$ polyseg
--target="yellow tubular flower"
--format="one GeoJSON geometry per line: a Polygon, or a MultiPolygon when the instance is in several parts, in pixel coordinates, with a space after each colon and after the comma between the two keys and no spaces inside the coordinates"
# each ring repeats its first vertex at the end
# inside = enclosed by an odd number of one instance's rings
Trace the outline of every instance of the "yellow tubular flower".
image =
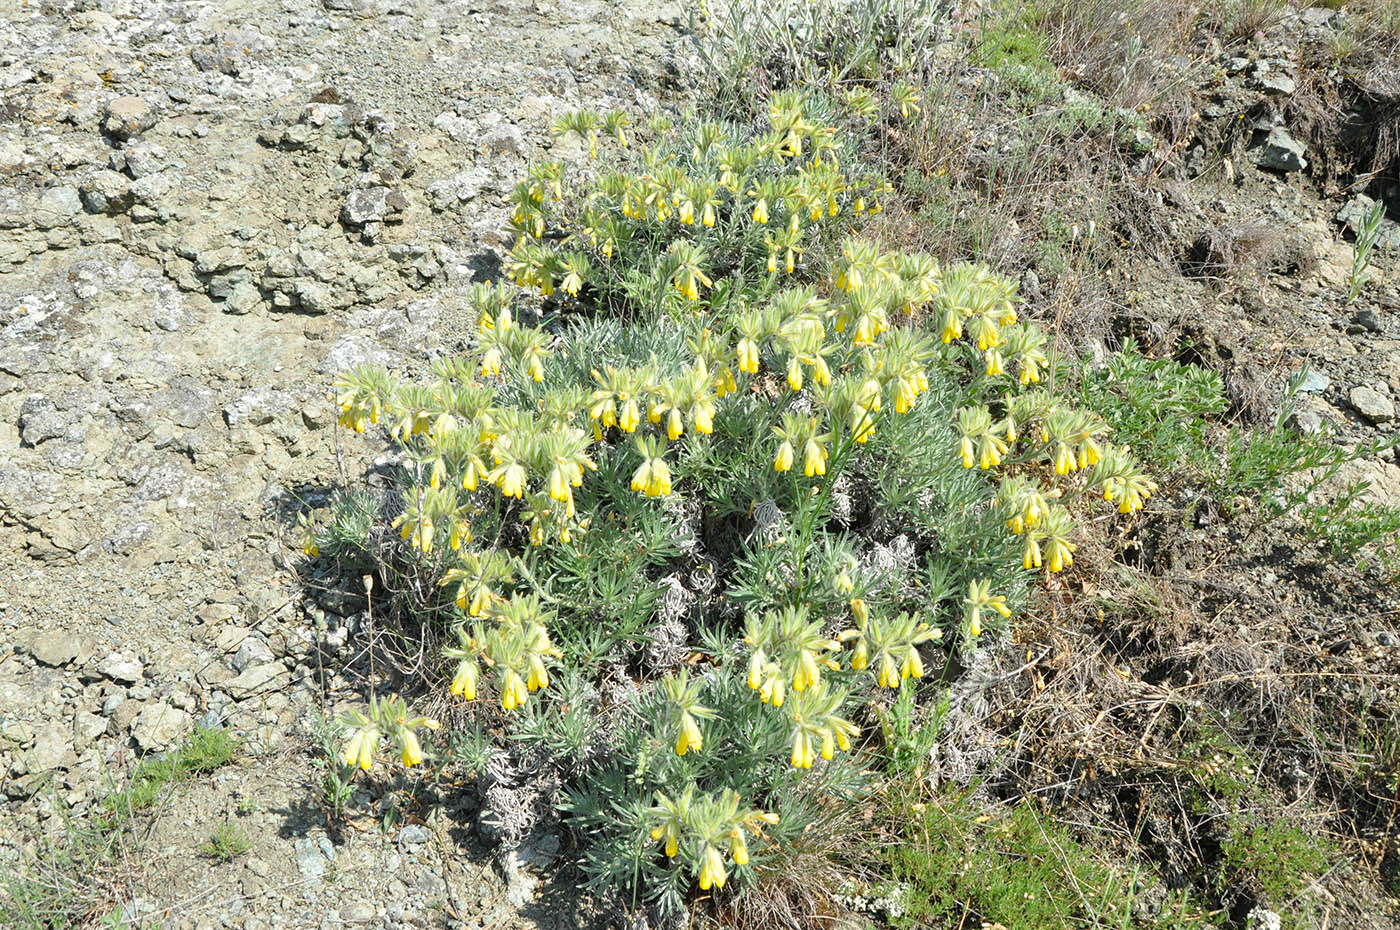
{"type": "Polygon", "coordinates": [[[682,712],[680,719],[680,731],[675,746],[676,755],[684,756],[689,751],[702,749],[702,734],[695,719],[689,712],[682,712]]]}
{"type": "Polygon", "coordinates": [[[749,687],[753,690],[758,690],[761,684],[763,675],[763,669],[766,660],[762,650],[756,650],[750,658],[748,669],[747,682],[749,687]]]}
{"type": "Polygon", "coordinates": [[[699,887],[703,890],[708,890],[712,887],[722,888],[725,883],[727,876],[722,856],[716,848],[706,843],[702,858],[702,867],[699,879],[699,887]]]}
{"type": "Polygon", "coordinates": [[[774,462],[774,471],[783,472],[789,471],[792,467],[794,459],[794,451],[790,442],[784,441],[780,447],[774,462]]]}
{"type": "Polygon", "coordinates": [[[881,655],[879,673],[877,677],[877,683],[880,687],[893,689],[899,687],[901,680],[898,668],[893,658],[888,653],[881,655]]]}
{"type": "Polygon", "coordinates": [[[1062,475],[1066,475],[1077,467],[1076,458],[1069,447],[1062,443],[1057,445],[1057,451],[1054,464],[1054,469],[1057,474],[1062,475]]]}
{"type": "Polygon", "coordinates": [[[810,438],[804,446],[804,474],[808,477],[826,474],[826,463],[829,453],[814,440],[810,438]]]}
{"type": "Polygon", "coordinates": [[[420,764],[423,760],[423,756],[421,746],[415,734],[410,730],[405,730],[403,734],[402,753],[401,758],[404,765],[410,767],[420,764]]]}
{"type": "Polygon", "coordinates": [[[479,676],[479,669],[475,661],[469,660],[463,660],[459,664],[451,684],[451,693],[455,695],[461,695],[468,700],[474,700],[476,696],[476,689],[479,676]]]}
{"type": "Polygon", "coordinates": [[[755,375],[759,369],[759,351],[757,343],[751,338],[745,337],[739,341],[737,348],[738,360],[738,367],[741,372],[755,375]]]}
{"type": "Polygon", "coordinates": [[[736,827],[730,832],[730,854],[736,866],[748,865],[749,860],[747,846],[741,830],[736,827]]]}
{"type": "Polygon", "coordinates": [[[903,664],[901,668],[901,678],[907,678],[912,677],[916,679],[923,677],[924,669],[921,659],[917,650],[911,649],[908,650],[903,664]]]}
{"type": "Polygon", "coordinates": [[[528,665],[529,676],[527,682],[527,689],[531,692],[537,691],[548,686],[549,680],[547,670],[540,655],[536,654],[530,654],[528,665]]]}
{"type": "Polygon", "coordinates": [[[714,406],[709,403],[700,403],[693,411],[692,418],[696,431],[702,434],[713,434],[713,426],[714,406]]]}
{"type": "Polygon", "coordinates": [[[346,744],[342,758],[346,765],[368,771],[372,765],[374,751],[379,741],[379,734],[377,728],[369,725],[356,730],[346,744]]]}
{"type": "Polygon", "coordinates": [[[814,761],[810,737],[805,731],[797,731],[793,737],[790,761],[792,766],[798,769],[810,769],[814,761]]]}
{"type": "Polygon", "coordinates": [[[800,391],[803,387],[803,377],[802,368],[796,356],[795,355],[790,358],[788,366],[787,375],[788,384],[793,391],[800,391]]]}
{"type": "Polygon", "coordinates": [[[674,441],[684,434],[684,424],[680,410],[673,406],[668,417],[667,430],[668,439],[674,441]]]}
{"type": "Polygon", "coordinates": [[[528,700],[528,693],[524,680],[513,670],[507,670],[502,691],[502,705],[504,710],[509,711],[525,704],[528,700]]]}

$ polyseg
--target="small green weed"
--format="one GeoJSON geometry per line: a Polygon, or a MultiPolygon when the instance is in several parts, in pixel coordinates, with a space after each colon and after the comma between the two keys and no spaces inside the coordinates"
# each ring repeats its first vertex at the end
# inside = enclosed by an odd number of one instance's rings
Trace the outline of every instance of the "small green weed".
{"type": "Polygon", "coordinates": [[[123,863],[133,858],[138,839],[134,828],[137,816],[149,810],[175,786],[197,774],[211,772],[233,760],[239,742],[225,730],[200,727],[178,748],[160,757],[145,760],[136,768],[127,787],[113,794],[97,805],[93,816],[85,822],[74,819],[58,804],[66,828],[60,841],[46,843],[36,859],[0,878],[0,926],[17,930],[58,930],[85,925],[96,914],[105,913],[100,926],[136,930],[146,926],[127,917],[120,908],[112,909],[107,890],[114,884],[102,878],[120,873],[123,863]]]}
{"type": "MultiPolygon", "coordinates": [[[[883,843],[873,854],[887,866],[893,883],[905,888],[903,912],[890,920],[894,928],[921,928],[933,926],[999,926],[1011,930],[1041,930],[1133,925],[1132,894],[1125,893],[1128,883],[1058,824],[1038,813],[1030,802],[989,814],[965,790],[946,790],[921,803],[908,796],[895,798],[891,821],[905,826],[897,841],[883,843]]],[[[1217,927],[1215,916],[1183,897],[1156,927],[1217,927]]]]}
{"type": "Polygon", "coordinates": [[[1231,820],[1229,832],[1222,846],[1224,861],[1217,878],[1222,891],[1244,883],[1256,885],[1264,900],[1273,908],[1286,917],[1288,927],[1309,927],[1307,902],[1300,900],[1313,881],[1326,869],[1330,851],[1325,844],[1305,833],[1297,826],[1277,821],[1261,825],[1249,818],[1241,816],[1231,820]]]}
{"type": "Polygon", "coordinates": [[[1377,200],[1367,211],[1360,224],[1353,247],[1353,261],[1348,281],[1347,304],[1351,303],[1357,298],[1369,279],[1371,266],[1371,254],[1375,246],[1379,242],[1381,229],[1386,212],[1385,204],[1377,200]]]}
{"type": "Polygon", "coordinates": [[[1304,504],[1299,511],[1308,537],[1323,544],[1332,558],[1353,562],[1362,567],[1375,567],[1388,577],[1400,572],[1400,509],[1368,500],[1369,482],[1351,482],[1336,498],[1316,504],[1304,504]]]}
{"type": "Polygon", "coordinates": [[[253,844],[247,833],[241,826],[230,820],[226,820],[215,828],[206,844],[201,849],[202,854],[225,863],[230,862],[250,849],[253,844]]]}
{"type": "Polygon", "coordinates": [[[143,760],[134,771],[126,788],[108,797],[102,806],[109,823],[132,816],[150,808],[167,789],[195,774],[211,772],[231,761],[238,748],[238,741],[224,729],[198,727],[181,747],[161,756],[143,760]]]}

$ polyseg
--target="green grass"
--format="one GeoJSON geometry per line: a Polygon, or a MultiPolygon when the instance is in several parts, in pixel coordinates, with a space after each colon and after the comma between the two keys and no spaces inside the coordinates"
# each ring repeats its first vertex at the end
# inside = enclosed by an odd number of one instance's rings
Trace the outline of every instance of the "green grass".
{"type": "Polygon", "coordinates": [[[234,821],[226,820],[215,828],[206,844],[201,849],[201,853],[216,860],[227,863],[248,851],[252,844],[245,830],[234,821]]]}
{"type": "Polygon", "coordinates": [[[1261,824],[1242,816],[1232,821],[1229,833],[1222,847],[1223,861],[1218,880],[1222,889],[1234,888],[1243,883],[1257,885],[1264,901],[1285,918],[1284,927],[1309,927],[1311,906],[1304,896],[1315,879],[1325,871],[1331,851],[1325,843],[1308,835],[1300,827],[1277,820],[1261,824]]]}
{"type": "Polygon", "coordinates": [[[171,787],[194,775],[213,771],[230,762],[238,748],[238,741],[224,729],[198,727],[180,748],[160,756],[144,760],[137,766],[126,788],[109,796],[103,803],[103,810],[110,822],[123,817],[129,817],[149,809],[171,787]]]}
{"type": "Polygon", "coordinates": [[[233,760],[239,742],[226,731],[200,727],[177,749],[139,764],[127,786],[98,804],[90,820],[77,820],[58,804],[65,828],[60,840],[45,840],[34,860],[0,878],[0,926],[10,930],[57,930],[90,925],[125,930],[143,927],[112,906],[107,889],[114,886],[110,878],[121,874],[125,863],[139,860],[138,816],[152,809],[176,786],[198,774],[209,773],[233,760]]]}
{"type": "MultiPolygon", "coordinates": [[[[1063,826],[1042,815],[1028,802],[988,814],[967,789],[950,789],[918,804],[910,797],[895,799],[895,820],[905,826],[899,841],[880,846],[876,853],[896,886],[904,888],[902,913],[890,919],[895,928],[1000,926],[1010,930],[1134,926],[1133,893],[1136,884],[1108,867],[1092,849],[1076,841],[1063,826]]],[[[1219,926],[1215,915],[1186,896],[1177,894],[1149,926],[1181,928],[1219,926]]]]}

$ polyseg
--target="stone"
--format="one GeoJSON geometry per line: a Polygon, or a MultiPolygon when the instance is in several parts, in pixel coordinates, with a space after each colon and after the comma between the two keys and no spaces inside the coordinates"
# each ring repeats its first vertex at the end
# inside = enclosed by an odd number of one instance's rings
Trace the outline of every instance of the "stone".
{"type": "Polygon", "coordinates": [[[75,746],[80,749],[86,748],[105,732],[108,726],[108,721],[102,716],[85,711],[80,711],[74,716],[73,725],[73,737],[75,746]]]}
{"type": "Polygon", "coordinates": [[[286,393],[267,386],[261,386],[244,393],[224,407],[223,414],[227,425],[231,428],[239,428],[249,426],[266,426],[290,410],[293,403],[292,397],[286,393]]]}
{"type": "Polygon", "coordinates": [[[327,867],[327,861],[315,842],[307,836],[296,840],[294,844],[294,852],[299,872],[305,880],[312,882],[319,881],[326,871],[327,867]]]}
{"type": "Polygon", "coordinates": [[[1331,385],[1332,381],[1327,375],[1314,368],[1309,370],[1298,389],[1301,393],[1322,393],[1331,385]]]}
{"type": "Polygon", "coordinates": [[[40,729],[35,739],[34,746],[25,753],[23,757],[29,774],[35,774],[69,768],[77,763],[76,755],[66,733],[58,727],[51,724],[40,729]]]}
{"type": "Polygon", "coordinates": [[[249,312],[262,302],[262,295],[258,288],[248,280],[237,282],[222,303],[222,309],[227,313],[238,315],[245,314],[249,312]]]}
{"type": "Polygon", "coordinates": [[[31,218],[32,224],[37,228],[43,230],[53,229],[69,224],[75,216],[83,212],[83,204],[78,187],[58,186],[45,189],[41,195],[31,218]]]}
{"type": "Polygon", "coordinates": [[[147,704],[136,718],[132,726],[132,736],[139,748],[147,752],[162,751],[172,747],[192,728],[193,720],[187,712],[164,702],[147,704]]]}
{"type": "Polygon", "coordinates": [[[426,844],[431,838],[432,834],[428,827],[417,824],[410,824],[401,829],[399,839],[404,846],[420,846],[426,844]]]}
{"type": "Polygon", "coordinates": [[[236,700],[244,700],[256,694],[274,689],[287,675],[286,667],[277,662],[267,662],[246,667],[236,678],[226,683],[224,687],[228,694],[236,700]]]}
{"type": "Polygon", "coordinates": [[[1348,400],[1353,409],[1370,423],[1379,424],[1392,421],[1395,417],[1394,402],[1385,394],[1367,386],[1359,386],[1351,389],[1348,395],[1348,400]]]}
{"type": "Polygon", "coordinates": [[[114,652],[107,655],[97,666],[97,670],[103,677],[122,684],[135,684],[143,680],[144,674],[144,665],[137,659],[118,652],[114,652]]]}
{"type": "Polygon", "coordinates": [[[1277,96],[1290,96],[1296,91],[1296,80],[1281,72],[1268,71],[1255,74],[1252,85],[1269,94],[1277,96]]]}
{"type": "Polygon", "coordinates": [[[474,122],[454,113],[445,112],[438,115],[432,122],[432,126],[448,135],[454,141],[462,141],[471,137],[475,128],[474,122]]]}
{"type": "Polygon", "coordinates": [[[78,190],[84,208],[88,213],[113,215],[122,213],[129,209],[133,202],[130,180],[125,176],[113,170],[100,169],[85,177],[81,182],[78,190]]]}
{"type": "Polygon", "coordinates": [[[489,170],[479,167],[474,167],[435,182],[428,187],[426,192],[434,208],[440,211],[449,209],[459,204],[473,200],[492,183],[492,175],[489,170]]]}
{"type": "Polygon", "coordinates": [[[369,223],[384,220],[392,214],[400,211],[408,205],[403,195],[387,187],[377,186],[354,191],[349,195],[340,215],[341,222],[348,226],[362,226],[369,223]]]}
{"type": "Polygon", "coordinates": [[[153,107],[145,98],[138,96],[122,96],[114,99],[108,103],[103,128],[108,134],[120,139],[127,139],[137,135],[152,127],[156,121],[156,115],[153,107]]]}
{"type": "MultiPolygon", "coordinates": [[[[1336,221],[1342,224],[1354,235],[1359,235],[1376,203],[1374,199],[1365,195],[1357,195],[1345,204],[1335,215],[1336,221]]],[[[1377,232],[1377,246],[1389,249],[1400,249],[1400,225],[1382,215],[1381,221],[1377,232]]],[[[1343,262],[1346,272],[1350,273],[1350,262],[1343,262]]],[[[1351,258],[1349,249],[1346,258],[1351,258]]]]}
{"type": "Polygon", "coordinates": [[[40,663],[53,667],[60,667],[74,663],[83,663],[92,652],[92,644],[77,634],[69,632],[58,632],[49,634],[42,634],[31,644],[31,652],[40,663]]]}
{"type": "Polygon", "coordinates": [[[1307,169],[1308,163],[1305,157],[1306,147],[1281,127],[1273,127],[1263,145],[1258,151],[1257,160],[1259,167],[1282,171],[1286,173],[1307,169]]]}
{"type": "Polygon", "coordinates": [[[241,673],[251,665],[271,663],[274,658],[272,651],[260,637],[254,636],[246,637],[238,650],[229,662],[236,671],[241,673]]]}
{"type": "Polygon", "coordinates": [[[374,919],[376,912],[375,907],[367,902],[354,902],[341,909],[342,920],[347,923],[366,923],[374,919]]]}
{"type": "Polygon", "coordinates": [[[540,880],[529,873],[518,851],[510,850],[501,858],[501,869],[507,882],[506,897],[508,902],[517,909],[525,908],[533,900],[540,880]]]}
{"type": "Polygon", "coordinates": [[[41,394],[34,394],[26,398],[19,410],[19,430],[21,442],[28,446],[35,447],[48,440],[62,437],[67,430],[68,418],[59,410],[51,399],[41,394]]]}
{"type": "Polygon", "coordinates": [[[1374,307],[1362,307],[1352,316],[1352,325],[1356,326],[1362,332],[1380,333],[1382,328],[1381,321],[1374,307]]]}
{"type": "Polygon", "coordinates": [[[241,646],[243,642],[252,632],[246,628],[234,626],[226,626],[219,630],[214,639],[214,647],[224,653],[232,653],[237,651],[241,646]]]}
{"type": "Polygon", "coordinates": [[[480,141],[485,153],[492,155],[510,154],[522,158],[528,157],[529,151],[522,131],[511,123],[499,123],[486,132],[480,141]]]}

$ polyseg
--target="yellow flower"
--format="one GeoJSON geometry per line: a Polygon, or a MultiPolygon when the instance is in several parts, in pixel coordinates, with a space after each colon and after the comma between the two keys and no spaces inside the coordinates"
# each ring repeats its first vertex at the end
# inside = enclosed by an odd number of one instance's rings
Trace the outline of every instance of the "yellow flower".
{"type": "Polygon", "coordinates": [[[899,671],[893,658],[887,653],[880,655],[880,668],[876,683],[881,687],[894,689],[899,687],[901,679],[899,671]]]}
{"type": "Polygon", "coordinates": [[[501,470],[497,480],[498,486],[505,497],[513,497],[523,499],[524,484],[526,475],[525,468],[521,463],[515,462],[501,470]]]}
{"type": "Polygon", "coordinates": [[[415,734],[410,730],[405,729],[403,733],[402,752],[401,758],[404,765],[409,767],[419,764],[423,761],[423,755],[420,743],[415,734]]]}
{"type": "Polygon", "coordinates": [[[678,839],[674,826],[670,824],[663,824],[652,829],[649,834],[653,840],[659,840],[665,837],[665,856],[674,858],[678,851],[678,839]]]}
{"type": "Polygon", "coordinates": [[[528,668],[529,677],[527,683],[528,690],[532,692],[537,691],[548,686],[549,682],[548,674],[542,658],[537,654],[530,654],[528,668]]]}
{"type": "Polygon", "coordinates": [[[736,866],[742,866],[748,864],[749,858],[747,847],[741,830],[736,827],[730,833],[730,854],[736,866]]]}
{"type": "Polygon", "coordinates": [[[372,765],[374,751],[377,747],[380,736],[378,729],[371,725],[365,725],[356,730],[346,744],[342,758],[346,765],[368,771],[372,765]]]}
{"type": "Polygon", "coordinates": [[[755,374],[759,371],[759,352],[757,344],[753,339],[746,337],[739,341],[737,349],[739,370],[744,373],[755,374]]]}
{"type": "Polygon", "coordinates": [[[636,398],[627,397],[624,401],[620,418],[617,424],[623,431],[630,433],[635,431],[640,422],[640,410],[636,398]]]}
{"type": "Polygon", "coordinates": [[[1003,360],[1000,352],[994,347],[987,350],[985,354],[986,362],[986,377],[994,377],[999,375],[1004,372],[1003,360]]]}
{"type": "Polygon", "coordinates": [[[474,700],[476,695],[476,689],[479,676],[479,668],[473,660],[464,660],[459,664],[451,684],[451,693],[455,695],[462,695],[468,700],[474,700]]]}
{"type": "Polygon", "coordinates": [[[1023,552],[1023,569],[1030,570],[1041,567],[1043,560],[1041,547],[1032,534],[1026,534],[1023,552]]]}
{"type": "Polygon", "coordinates": [[[813,439],[809,439],[804,446],[804,474],[808,477],[826,474],[826,462],[829,455],[828,451],[820,445],[813,439]]]}
{"type": "Polygon", "coordinates": [[[680,732],[675,745],[675,751],[677,755],[684,756],[689,751],[702,749],[702,735],[695,719],[689,712],[682,712],[680,718],[680,732]]]}
{"type": "Polygon", "coordinates": [[[552,499],[560,501],[570,500],[572,496],[567,480],[564,475],[562,463],[557,463],[551,470],[549,480],[549,492],[552,499]]]}
{"type": "Polygon", "coordinates": [[[712,434],[714,409],[713,405],[709,403],[700,403],[693,409],[692,418],[697,432],[704,434],[712,434]]]}
{"type": "Polygon", "coordinates": [[[922,662],[917,649],[909,649],[906,653],[904,662],[901,668],[901,678],[907,678],[912,677],[917,679],[923,676],[924,670],[922,662]]]}
{"type": "Polygon", "coordinates": [[[674,441],[684,434],[684,424],[680,410],[673,406],[668,417],[667,430],[667,435],[669,440],[674,441]]]}
{"type": "Polygon", "coordinates": [[[788,365],[787,376],[788,383],[791,389],[795,391],[800,391],[803,387],[803,371],[798,359],[795,355],[790,358],[788,365]]]}
{"type": "Polygon", "coordinates": [[[790,760],[792,767],[800,769],[811,769],[814,759],[810,736],[807,732],[799,730],[793,734],[792,749],[790,760]]]}
{"type": "Polygon", "coordinates": [[[1060,475],[1066,475],[1077,467],[1076,458],[1068,446],[1062,443],[1057,445],[1057,452],[1054,465],[1055,472],[1060,475]]]}
{"type": "Polygon", "coordinates": [[[790,442],[784,441],[780,447],[774,462],[774,471],[783,472],[789,471],[792,467],[794,458],[794,451],[790,442]]]}
{"type": "Polygon", "coordinates": [[[509,711],[525,704],[528,700],[528,694],[524,680],[513,670],[507,670],[502,691],[502,705],[504,710],[509,711]]]}
{"type": "Polygon", "coordinates": [[[699,879],[699,887],[703,890],[708,890],[712,887],[722,888],[725,883],[727,876],[722,856],[716,848],[706,843],[702,858],[702,867],[699,879]]]}

